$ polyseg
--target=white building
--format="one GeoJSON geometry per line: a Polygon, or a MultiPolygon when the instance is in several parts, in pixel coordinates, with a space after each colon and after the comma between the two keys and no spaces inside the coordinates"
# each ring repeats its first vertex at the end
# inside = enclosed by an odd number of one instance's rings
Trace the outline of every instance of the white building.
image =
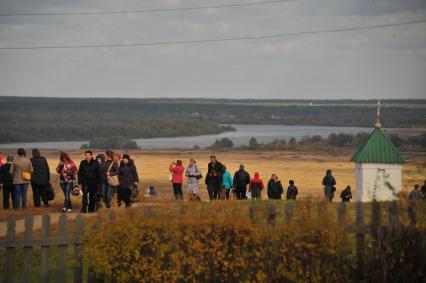
{"type": "Polygon", "coordinates": [[[378,119],[374,130],[369,137],[367,141],[355,154],[350,161],[355,161],[356,177],[356,201],[366,202],[370,202],[374,200],[381,201],[385,201],[394,200],[401,191],[401,166],[405,161],[396,148],[382,130],[379,119],[380,109],[379,103],[378,114],[378,119]]]}

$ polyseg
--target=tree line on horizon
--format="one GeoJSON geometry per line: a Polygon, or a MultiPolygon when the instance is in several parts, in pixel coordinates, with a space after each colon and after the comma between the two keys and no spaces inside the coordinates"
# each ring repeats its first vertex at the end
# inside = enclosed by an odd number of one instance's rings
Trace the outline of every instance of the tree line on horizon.
{"type": "MultiPolygon", "coordinates": [[[[361,107],[358,100],[351,105],[348,101],[342,105],[298,105],[282,104],[273,100],[269,102],[246,100],[229,100],[129,99],[40,98],[0,97],[0,105],[5,105],[0,113],[0,143],[58,141],[70,141],[89,140],[114,136],[119,136],[129,139],[186,136],[191,136],[220,133],[229,129],[221,128],[220,124],[257,124],[294,125],[360,127],[371,127],[375,119],[375,110],[371,107],[361,107]]],[[[426,127],[426,117],[423,112],[426,107],[426,101],[419,101],[416,107],[403,106],[409,101],[397,101],[392,107],[382,108],[383,126],[387,128],[417,128],[426,127]]]]}
{"type": "MultiPolygon", "coordinates": [[[[363,132],[355,134],[335,133],[330,134],[326,139],[319,135],[305,136],[299,141],[293,137],[287,140],[285,139],[279,139],[266,143],[259,143],[255,137],[252,137],[249,141],[248,145],[244,145],[236,148],[242,149],[257,150],[291,150],[312,148],[318,150],[329,150],[332,148],[357,148],[363,145],[367,141],[370,134],[363,132]]],[[[403,151],[426,151],[426,133],[422,133],[408,138],[403,138],[396,134],[391,134],[389,137],[394,146],[403,151]]],[[[209,148],[214,149],[219,149],[234,148],[234,142],[228,138],[223,138],[215,141],[209,148]]]]}

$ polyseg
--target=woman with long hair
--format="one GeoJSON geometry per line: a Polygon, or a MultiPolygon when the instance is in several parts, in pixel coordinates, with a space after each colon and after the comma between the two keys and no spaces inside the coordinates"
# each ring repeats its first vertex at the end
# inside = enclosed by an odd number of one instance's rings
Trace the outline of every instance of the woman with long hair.
{"type": "Polygon", "coordinates": [[[56,171],[60,176],[60,185],[65,197],[63,211],[66,212],[71,212],[72,207],[70,195],[74,185],[75,179],[75,175],[77,174],[78,170],[74,162],[70,158],[68,154],[64,152],[60,152],[60,160],[58,166],[56,167],[56,171]]]}

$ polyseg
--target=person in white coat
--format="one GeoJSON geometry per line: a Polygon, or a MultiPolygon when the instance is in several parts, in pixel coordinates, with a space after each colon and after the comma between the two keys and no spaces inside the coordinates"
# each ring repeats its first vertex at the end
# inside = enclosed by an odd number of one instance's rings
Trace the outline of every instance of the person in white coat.
{"type": "Polygon", "coordinates": [[[189,162],[189,166],[187,167],[185,171],[185,175],[187,178],[187,191],[189,195],[189,199],[196,200],[194,199],[199,199],[198,192],[199,194],[199,181],[202,177],[201,171],[193,158],[191,158],[189,162]]]}

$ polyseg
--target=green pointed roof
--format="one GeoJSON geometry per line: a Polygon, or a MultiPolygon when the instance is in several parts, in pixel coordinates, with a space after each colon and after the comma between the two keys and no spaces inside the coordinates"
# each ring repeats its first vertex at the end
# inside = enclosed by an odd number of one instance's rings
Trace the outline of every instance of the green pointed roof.
{"type": "Polygon", "coordinates": [[[380,127],[376,127],[369,137],[365,144],[361,147],[359,149],[352,158],[351,161],[358,163],[373,163],[396,164],[401,164],[405,163],[405,161],[399,152],[386,135],[380,127]]]}

